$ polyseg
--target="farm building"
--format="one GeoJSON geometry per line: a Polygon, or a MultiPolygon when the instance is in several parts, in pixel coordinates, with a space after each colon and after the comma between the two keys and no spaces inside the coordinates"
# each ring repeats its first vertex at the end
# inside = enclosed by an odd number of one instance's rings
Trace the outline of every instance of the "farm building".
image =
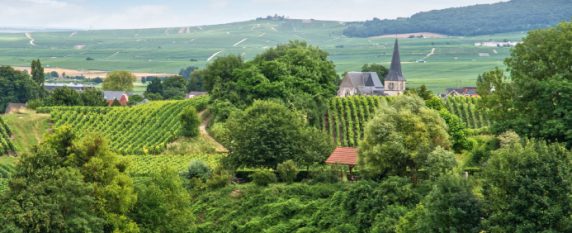
{"type": "Polygon", "coordinates": [[[83,91],[88,88],[94,88],[94,86],[93,85],[89,85],[70,83],[45,83],[44,85],[44,89],[47,91],[52,91],[58,88],[67,87],[80,92],[83,91]]]}
{"type": "Polygon", "coordinates": [[[348,166],[350,174],[350,179],[353,180],[353,168],[357,165],[358,157],[358,151],[356,148],[348,147],[337,147],[330,156],[325,162],[326,164],[333,165],[341,165],[348,166]]]}
{"type": "Polygon", "coordinates": [[[445,93],[441,95],[442,97],[459,96],[474,97],[478,97],[477,88],[475,87],[465,87],[461,88],[447,88],[445,93]]]}
{"type": "Polygon", "coordinates": [[[207,92],[192,91],[190,92],[186,95],[187,100],[188,99],[189,99],[200,96],[206,95],[209,93],[207,92]]]}
{"type": "Polygon", "coordinates": [[[113,104],[114,100],[118,100],[122,107],[123,106],[127,106],[128,104],[129,98],[129,94],[125,92],[119,91],[104,91],[104,97],[110,107],[113,104]]]}

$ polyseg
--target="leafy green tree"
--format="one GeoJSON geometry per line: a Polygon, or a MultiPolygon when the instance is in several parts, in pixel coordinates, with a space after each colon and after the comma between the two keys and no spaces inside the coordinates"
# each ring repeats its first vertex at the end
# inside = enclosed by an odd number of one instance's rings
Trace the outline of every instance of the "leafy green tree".
{"type": "Polygon", "coordinates": [[[107,106],[107,102],[104,98],[103,92],[97,89],[93,88],[88,88],[81,92],[81,101],[84,106],[107,106]]]}
{"type": "Polygon", "coordinates": [[[45,78],[44,68],[43,68],[39,59],[35,60],[32,60],[31,66],[31,70],[32,80],[37,83],[40,87],[43,87],[44,86],[45,78]]]}
{"type": "Polygon", "coordinates": [[[143,102],[144,100],[144,98],[140,95],[131,95],[129,98],[128,104],[129,106],[133,106],[143,102]]]}
{"type": "Polygon", "coordinates": [[[242,67],[244,63],[240,56],[229,55],[225,57],[220,57],[216,59],[205,68],[202,72],[205,83],[205,87],[209,92],[213,99],[224,96],[226,90],[232,89],[234,83],[237,79],[234,73],[235,70],[242,67]]]}
{"type": "Polygon", "coordinates": [[[187,81],[181,76],[173,76],[175,77],[170,77],[165,79],[162,84],[163,88],[163,92],[162,95],[164,99],[184,99],[187,93],[187,81]]]}
{"type": "Polygon", "coordinates": [[[50,94],[48,99],[47,100],[47,105],[50,106],[78,106],[83,105],[83,102],[81,96],[78,92],[71,88],[67,87],[61,87],[53,90],[50,94]]]}
{"type": "Polygon", "coordinates": [[[473,232],[477,233],[480,232],[480,225],[482,214],[482,205],[480,201],[472,192],[472,188],[468,181],[456,176],[449,175],[439,178],[431,191],[416,208],[404,215],[400,221],[397,232],[427,232],[431,233],[448,232],[473,232]]]}
{"type": "Polygon", "coordinates": [[[169,168],[165,168],[158,172],[151,173],[150,180],[137,185],[137,191],[139,198],[131,215],[139,225],[142,233],[167,232],[178,233],[193,232],[193,225],[192,223],[194,219],[191,210],[191,200],[190,196],[177,172],[169,168]]]}
{"type": "Polygon", "coordinates": [[[536,141],[528,141],[523,145],[519,143],[508,145],[494,152],[484,170],[483,192],[486,202],[487,215],[485,225],[488,232],[571,232],[572,201],[570,195],[572,188],[570,179],[572,171],[571,157],[572,153],[560,145],[556,144],[549,145],[544,142],[536,141]]]}
{"type": "MultiPolygon", "coordinates": [[[[148,95],[150,94],[154,94],[162,97],[159,99],[162,99],[163,91],[163,87],[162,83],[160,79],[156,78],[157,79],[153,79],[147,86],[146,90],[144,94],[147,98],[149,98],[148,95]]],[[[149,99],[153,99],[155,98],[151,98],[149,99]]]]}
{"type": "MultiPolygon", "coordinates": [[[[278,102],[268,101],[255,101],[253,105],[248,108],[243,112],[232,115],[227,124],[231,140],[229,147],[230,153],[227,159],[232,165],[240,167],[245,166],[276,167],[279,163],[289,160],[299,161],[301,164],[316,162],[313,158],[316,155],[307,155],[320,150],[313,147],[320,147],[318,144],[321,139],[317,138],[312,142],[305,141],[308,137],[303,133],[306,129],[301,117],[297,114],[278,102]]],[[[322,137],[321,140],[329,140],[322,137]]]]}
{"type": "Polygon", "coordinates": [[[190,75],[189,82],[188,80],[187,90],[188,92],[193,91],[206,91],[205,86],[204,74],[202,73],[205,71],[198,70],[194,70],[190,75]]]}
{"type": "Polygon", "coordinates": [[[570,38],[572,38],[572,22],[566,22],[552,28],[530,32],[524,40],[512,50],[511,55],[505,62],[510,73],[510,82],[506,81],[505,75],[499,69],[483,74],[479,81],[479,92],[483,97],[483,103],[493,122],[493,129],[497,132],[503,132],[511,129],[521,135],[534,138],[539,138],[553,142],[566,142],[568,147],[572,147],[572,131],[568,130],[572,127],[572,99],[572,74],[570,70],[572,60],[567,58],[572,56],[569,46],[570,38]]]}
{"type": "Polygon", "coordinates": [[[195,137],[199,135],[199,130],[200,120],[197,112],[195,108],[193,107],[188,107],[188,108],[184,110],[180,118],[182,129],[181,134],[186,137],[195,137]]]}
{"type": "Polygon", "coordinates": [[[109,73],[108,73],[106,77],[103,82],[103,88],[104,90],[115,91],[131,91],[133,88],[133,84],[136,80],[136,77],[131,73],[127,71],[113,71],[109,73]]]}
{"type": "Polygon", "coordinates": [[[365,131],[365,137],[359,148],[359,162],[361,166],[373,175],[377,176],[384,175],[395,175],[402,176],[409,175],[414,181],[417,180],[417,172],[426,162],[429,154],[439,146],[443,148],[449,148],[450,144],[446,124],[439,115],[437,111],[427,108],[422,100],[416,97],[405,96],[401,96],[390,105],[382,107],[378,114],[367,124],[365,131]]]}
{"type": "Polygon", "coordinates": [[[361,71],[364,72],[376,72],[382,82],[384,81],[385,75],[386,77],[389,71],[386,67],[380,64],[364,64],[362,67],[361,71]]]}
{"type": "Polygon", "coordinates": [[[31,79],[30,76],[23,72],[17,71],[11,67],[5,66],[0,66],[0,93],[2,93],[0,96],[0,113],[4,112],[8,103],[14,102],[15,103],[25,103],[29,100],[34,99],[41,97],[43,91],[40,86],[31,79]]]}
{"type": "Polygon", "coordinates": [[[455,154],[440,147],[437,147],[433,152],[429,153],[426,164],[425,165],[426,171],[430,179],[435,180],[441,176],[448,174],[454,169],[457,164],[455,154]]]}
{"type": "Polygon", "coordinates": [[[284,182],[291,183],[295,180],[298,173],[298,171],[297,166],[295,162],[291,160],[288,160],[282,163],[281,163],[277,166],[277,170],[280,180],[284,182]]]}
{"type": "Polygon", "coordinates": [[[432,91],[428,90],[425,84],[422,85],[416,88],[411,89],[407,89],[405,93],[411,95],[416,95],[426,101],[430,100],[434,97],[437,98],[439,98],[435,96],[432,91]]]}

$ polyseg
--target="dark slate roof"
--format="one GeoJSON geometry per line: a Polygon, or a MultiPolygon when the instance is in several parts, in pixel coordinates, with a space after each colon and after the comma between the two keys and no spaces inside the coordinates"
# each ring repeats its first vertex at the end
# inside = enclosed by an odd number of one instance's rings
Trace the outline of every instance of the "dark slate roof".
{"type": "Polygon", "coordinates": [[[386,77],[385,76],[385,81],[405,81],[405,77],[403,76],[400,57],[399,46],[397,38],[394,46],[394,50],[391,64],[390,69],[386,77]]]}
{"type": "Polygon", "coordinates": [[[359,93],[364,94],[373,94],[378,92],[382,93],[384,87],[378,76],[376,72],[348,72],[344,78],[349,79],[351,84],[354,88],[358,89],[359,93]]]}
{"type": "Polygon", "coordinates": [[[326,164],[331,164],[348,165],[353,166],[357,164],[357,162],[358,152],[356,148],[346,147],[339,147],[334,150],[334,151],[326,161],[326,164]]]}

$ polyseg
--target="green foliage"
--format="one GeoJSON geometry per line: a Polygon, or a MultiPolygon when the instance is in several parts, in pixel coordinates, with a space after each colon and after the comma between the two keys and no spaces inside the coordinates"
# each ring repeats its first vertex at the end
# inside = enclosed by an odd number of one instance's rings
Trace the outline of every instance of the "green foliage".
{"type": "Polygon", "coordinates": [[[200,120],[197,112],[195,108],[191,106],[184,109],[180,117],[181,125],[181,135],[185,136],[186,137],[197,137],[199,134],[199,130],[200,120]]]}
{"type": "Polygon", "coordinates": [[[144,99],[141,95],[133,95],[129,97],[128,105],[131,106],[132,106],[142,103],[144,99]]]}
{"type": "Polygon", "coordinates": [[[32,60],[31,67],[31,73],[32,79],[38,86],[43,87],[44,85],[45,77],[44,68],[43,68],[39,59],[35,60],[32,60]]]}
{"type": "Polygon", "coordinates": [[[212,173],[211,169],[208,165],[208,164],[201,160],[192,160],[190,164],[188,169],[187,178],[191,179],[196,178],[201,179],[205,181],[210,177],[212,173]]]}
{"type": "Polygon", "coordinates": [[[351,24],[344,31],[344,35],[352,37],[369,37],[381,35],[426,32],[439,33],[449,35],[460,35],[464,36],[479,35],[486,35],[505,32],[524,31],[540,28],[556,24],[562,21],[569,20],[571,16],[572,6],[569,1],[557,0],[546,0],[541,3],[533,0],[511,0],[513,1],[502,2],[494,4],[485,4],[456,8],[452,8],[419,13],[415,14],[409,18],[389,19],[381,20],[377,18],[364,22],[351,24]],[[509,24],[500,24],[497,22],[508,22],[512,22],[509,24]]]}
{"type": "Polygon", "coordinates": [[[103,83],[103,88],[104,90],[115,91],[131,91],[133,88],[133,82],[137,81],[136,80],[136,77],[131,73],[127,71],[113,71],[109,73],[108,73],[103,83]]]}
{"type": "Polygon", "coordinates": [[[276,183],[277,179],[276,175],[273,171],[269,170],[257,170],[250,177],[255,184],[259,186],[268,186],[269,184],[276,183]]]}
{"type": "Polygon", "coordinates": [[[144,94],[145,97],[152,100],[159,100],[163,99],[163,85],[161,81],[161,79],[157,78],[155,79],[153,79],[147,86],[146,90],[144,94]]]}
{"type": "Polygon", "coordinates": [[[137,185],[138,201],[133,210],[131,216],[137,222],[142,233],[163,232],[183,233],[193,231],[193,216],[190,209],[191,201],[190,196],[185,188],[181,179],[176,171],[165,168],[158,172],[152,173],[149,181],[137,185]]]}
{"type": "Polygon", "coordinates": [[[4,113],[9,102],[10,103],[25,103],[29,100],[34,99],[41,97],[41,92],[43,91],[40,86],[31,79],[30,76],[23,72],[17,71],[11,67],[5,66],[0,66],[0,93],[3,93],[0,96],[0,113],[4,113]]]}
{"type": "Polygon", "coordinates": [[[22,158],[14,176],[10,182],[10,187],[3,197],[4,201],[0,208],[2,215],[7,217],[0,220],[3,224],[27,232],[103,232],[105,228],[111,231],[138,232],[137,225],[125,215],[131,210],[137,199],[131,179],[125,175],[125,171],[119,162],[116,155],[110,152],[105,141],[99,135],[90,135],[78,141],[69,127],[57,128],[31,155],[26,155],[22,158]]]}
{"type": "Polygon", "coordinates": [[[570,69],[572,62],[569,58],[572,54],[569,48],[572,37],[572,23],[567,22],[552,28],[530,32],[523,42],[513,49],[510,56],[505,62],[510,73],[510,82],[505,80],[506,78],[502,71],[498,70],[488,72],[482,75],[478,83],[480,93],[483,97],[483,105],[494,121],[493,130],[497,132],[503,132],[511,129],[521,135],[534,138],[540,138],[553,142],[565,142],[568,147],[572,146],[572,132],[569,128],[572,124],[572,95],[572,76],[570,69]]]}
{"type": "Polygon", "coordinates": [[[0,116],[0,155],[15,151],[15,148],[11,140],[11,137],[12,133],[9,127],[8,126],[0,116]]]}
{"type": "Polygon", "coordinates": [[[125,156],[124,159],[129,165],[127,169],[128,174],[133,177],[147,177],[154,173],[159,173],[163,167],[167,167],[171,168],[182,174],[189,171],[190,165],[192,161],[197,160],[204,161],[211,169],[218,169],[220,161],[224,156],[220,154],[186,154],[184,155],[164,155],[159,156],[153,155],[133,155],[125,156]]]}
{"type": "Polygon", "coordinates": [[[256,100],[262,100],[277,99],[292,107],[305,113],[311,125],[318,125],[322,114],[325,109],[325,103],[327,99],[334,96],[337,90],[338,79],[333,62],[328,60],[328,54],[316,47],[310,46],[304,42],[292,41],[292,42],[269,49],[250,62],[244,63],[240,57],[232,56],[218,58],[203,71],[206,88],[214,100],[229,100],[233,105],[243,108],[250,105],[256,100]]]}
{"type": "Polygon", "coordinates": [[[383,82],[386,75],[388,74],[389,70],[384,66],[380,64],[364,64],[361,69],[362,72],[376,72],[381,81],[383,82]]]}
{"type": "Polygon", "coordinates": [[[492,156],[488,161],[483,174],[485,179],[483,193],[485,197],[488,215],[485,224],[489,232],[567,232],[571,230],[570,221],[572,210],[572,201],[569,195],[572,191],[570,180],[572,169],[571,158],[572,154],[562,146],[557,144],[548,145],[544,142],[528,141],[523,146],[519,143],[508,145],[494,152],[492,156]]]}
{"type": "Polygon", "coordinates": [[[83,102],[81,98],[79,93],[73,89],[68,87],[60,87],[62,88],[57,88],[51,92],[48,98],[46,106],[79,106],[83,105],[83,102]]]}
{"type": "Polygon", "coordinates": [[[330,151],[323,146],[328,144],[323,142],[329,139],[322,134],[308,133],[307,129],[299,115],[278,102],[268,101],[256,101],[253,105],[242,112],[234,115],[226,122],[230,139],[228,162],[234,166],[241,167],[275,167],[280,163],[287,160],[294,160],[301,164],[311,164],[317,162],[321,162],[319,158],[325,158],[330,151]]]}
{"type": "Polygon", "coordinates": [[[439,146],[448,149],[450,146],[446,123],[442,120],[437,111],[427,108],[422,100],[415,97],[403,96],[398,98],[390,105],[382,107],[375,117],[368,124],[365,131],[365,137],[359,148],[359,163],[369,173],[376,176],[385,175],[397,175],[402,176],[409,174],[413,180],[417,180],[417,171],[426,163],[429,154],[439,146]]]}
{"type": "MultiPolygon", "coordinates": [[[[107,106],[107,102],[104,98],[103,92],[97,89],[93,88],[88,88],[81,92],[80,95],[81,101],[83,106],[107,106]]],[[[130,102],[133,97],[138,96],[136,95],[130,97],[130,102]]]]}
{"type": "Polygon", "coordinates": [[[175,76],[173,77],[165,78],[162,84],[163,89],[162,94],[163,99],[177,99],[179,100],[184,99],[187,93],[187,82],[183,77],[179,76],[175,76]]]}
{"type": "Polygon", "coordinates": [[[277,172],[281,181],[283,182],[290,183],[294,182],[296,178],[298,173],[298,169],[296,164],[293,160],[288,160],[284,162],[277,165],[277,172]]]}
{"type": "Polygon", "coordinates": [[[435,180],[442,175],[449,174],[455,168],[457,164],[454,153],[446,150],[440,147],[438,147],[432,152],[428,154],[426,166],[425,164],[427,174],[431,180],[435,180]]]}
{"type": "Polygon", "coordinates": [[[206,96],[183,101],[165,101],[153,102],[128,108],[84,107],[53,107],[45,109],[50,112],[52,121],[56,127],[64,125],[73,125],[73,131],[80,135],[90,132],[100,132],[102,135],[110,140],[112,150],[124,154],[157,154],[164,150],[167,144],[175,139],[179,136],[182,129],[180,118],[182,111],[188,107],[197,106],[209,98],[206,96]]]}

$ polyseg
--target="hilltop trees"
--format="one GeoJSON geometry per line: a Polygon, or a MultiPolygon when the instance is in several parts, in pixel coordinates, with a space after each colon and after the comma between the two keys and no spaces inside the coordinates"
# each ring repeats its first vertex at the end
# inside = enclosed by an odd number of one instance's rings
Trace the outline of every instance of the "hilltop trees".
{"type": "Polygon", "coordinates": [[[364,72],[376,72],[382,82],[389,71],[388,70],[386,67],[380,64],[375,64],[371,63],[373,64],[364,64],[362,67],[361,71],[364,72]]]}
{"type": "Polygon", "coordinates": [[[514,48],[510,57],[505,62],[510,73],[510,82],[505,82],[506,76],[499,69],[483,74],[479,79],[478,86],[479,93],[483,98],[482,102],[494,123],[493,128],[497,133],[512,129],[521,135],[537,138],[541,138],[553,142],[566,142],[568,147],[572,146],[572,113],[572,72],[570,72],[572,52],[570,48],[572,39],[572,23],[563,23],[553,28],[530,32],[523,42],[514,48]]]}
{"type": "Polygon", "coordinates": [[[254,102],[254,100],[273,99],[280,100],[293,109],[300,110],[307,114],[308,119],[312,124],[316,124],[325,109],[325,101],[336,94],[338,79],[333,63],[327,59],[328,54],[318,48],[310,46],[304,42],[294,41],[289,43],[270,49],[259,55],[254,60],[244,63],[240,57],[232,56],[219,58],[209,65],[202,73],[206,88],[214,100],[226,100],[240,108],[244,108],[254,102]]]}
{"type": "Polygon", "coordinates": [[[427,164],[429,154],[438,147],[449,148],[450,144],[446,123],[442,119],[437,111],[427,108],[422,100],[416,97],[404,96],[394,101],[391,105],[382,107],[379,113],[368,124],[365,130],[365,136],[363,141],[360,146],[360,150],[359,162],[364,168],[375,176],[386,175],[395,175],[404,176],[409,175],[413,180],[417,180],[417,171],[427,164]]]}
{"type": "Polygon", "coordinates": [[[131,91],[133,88],[133,82],[137,81],[136,80],[136,77],[131,73],[127,71],[113,71],[109,73],[108,73],[103,83],[103,88],[104,90],[115,91],[131,91]]]}
{"type": "Polygon", "coordinates": [[[0,96],[0,113],[4,112],[8,103],[12,102],[19,103],[25,103],[29,100],[41,97],[43,91],[39,85],[32,80],[30,76],[23,72],[17,71],[10,67],[6,66],[2,66],[0,69],[0,93],[2,93],[0,96]]]}

